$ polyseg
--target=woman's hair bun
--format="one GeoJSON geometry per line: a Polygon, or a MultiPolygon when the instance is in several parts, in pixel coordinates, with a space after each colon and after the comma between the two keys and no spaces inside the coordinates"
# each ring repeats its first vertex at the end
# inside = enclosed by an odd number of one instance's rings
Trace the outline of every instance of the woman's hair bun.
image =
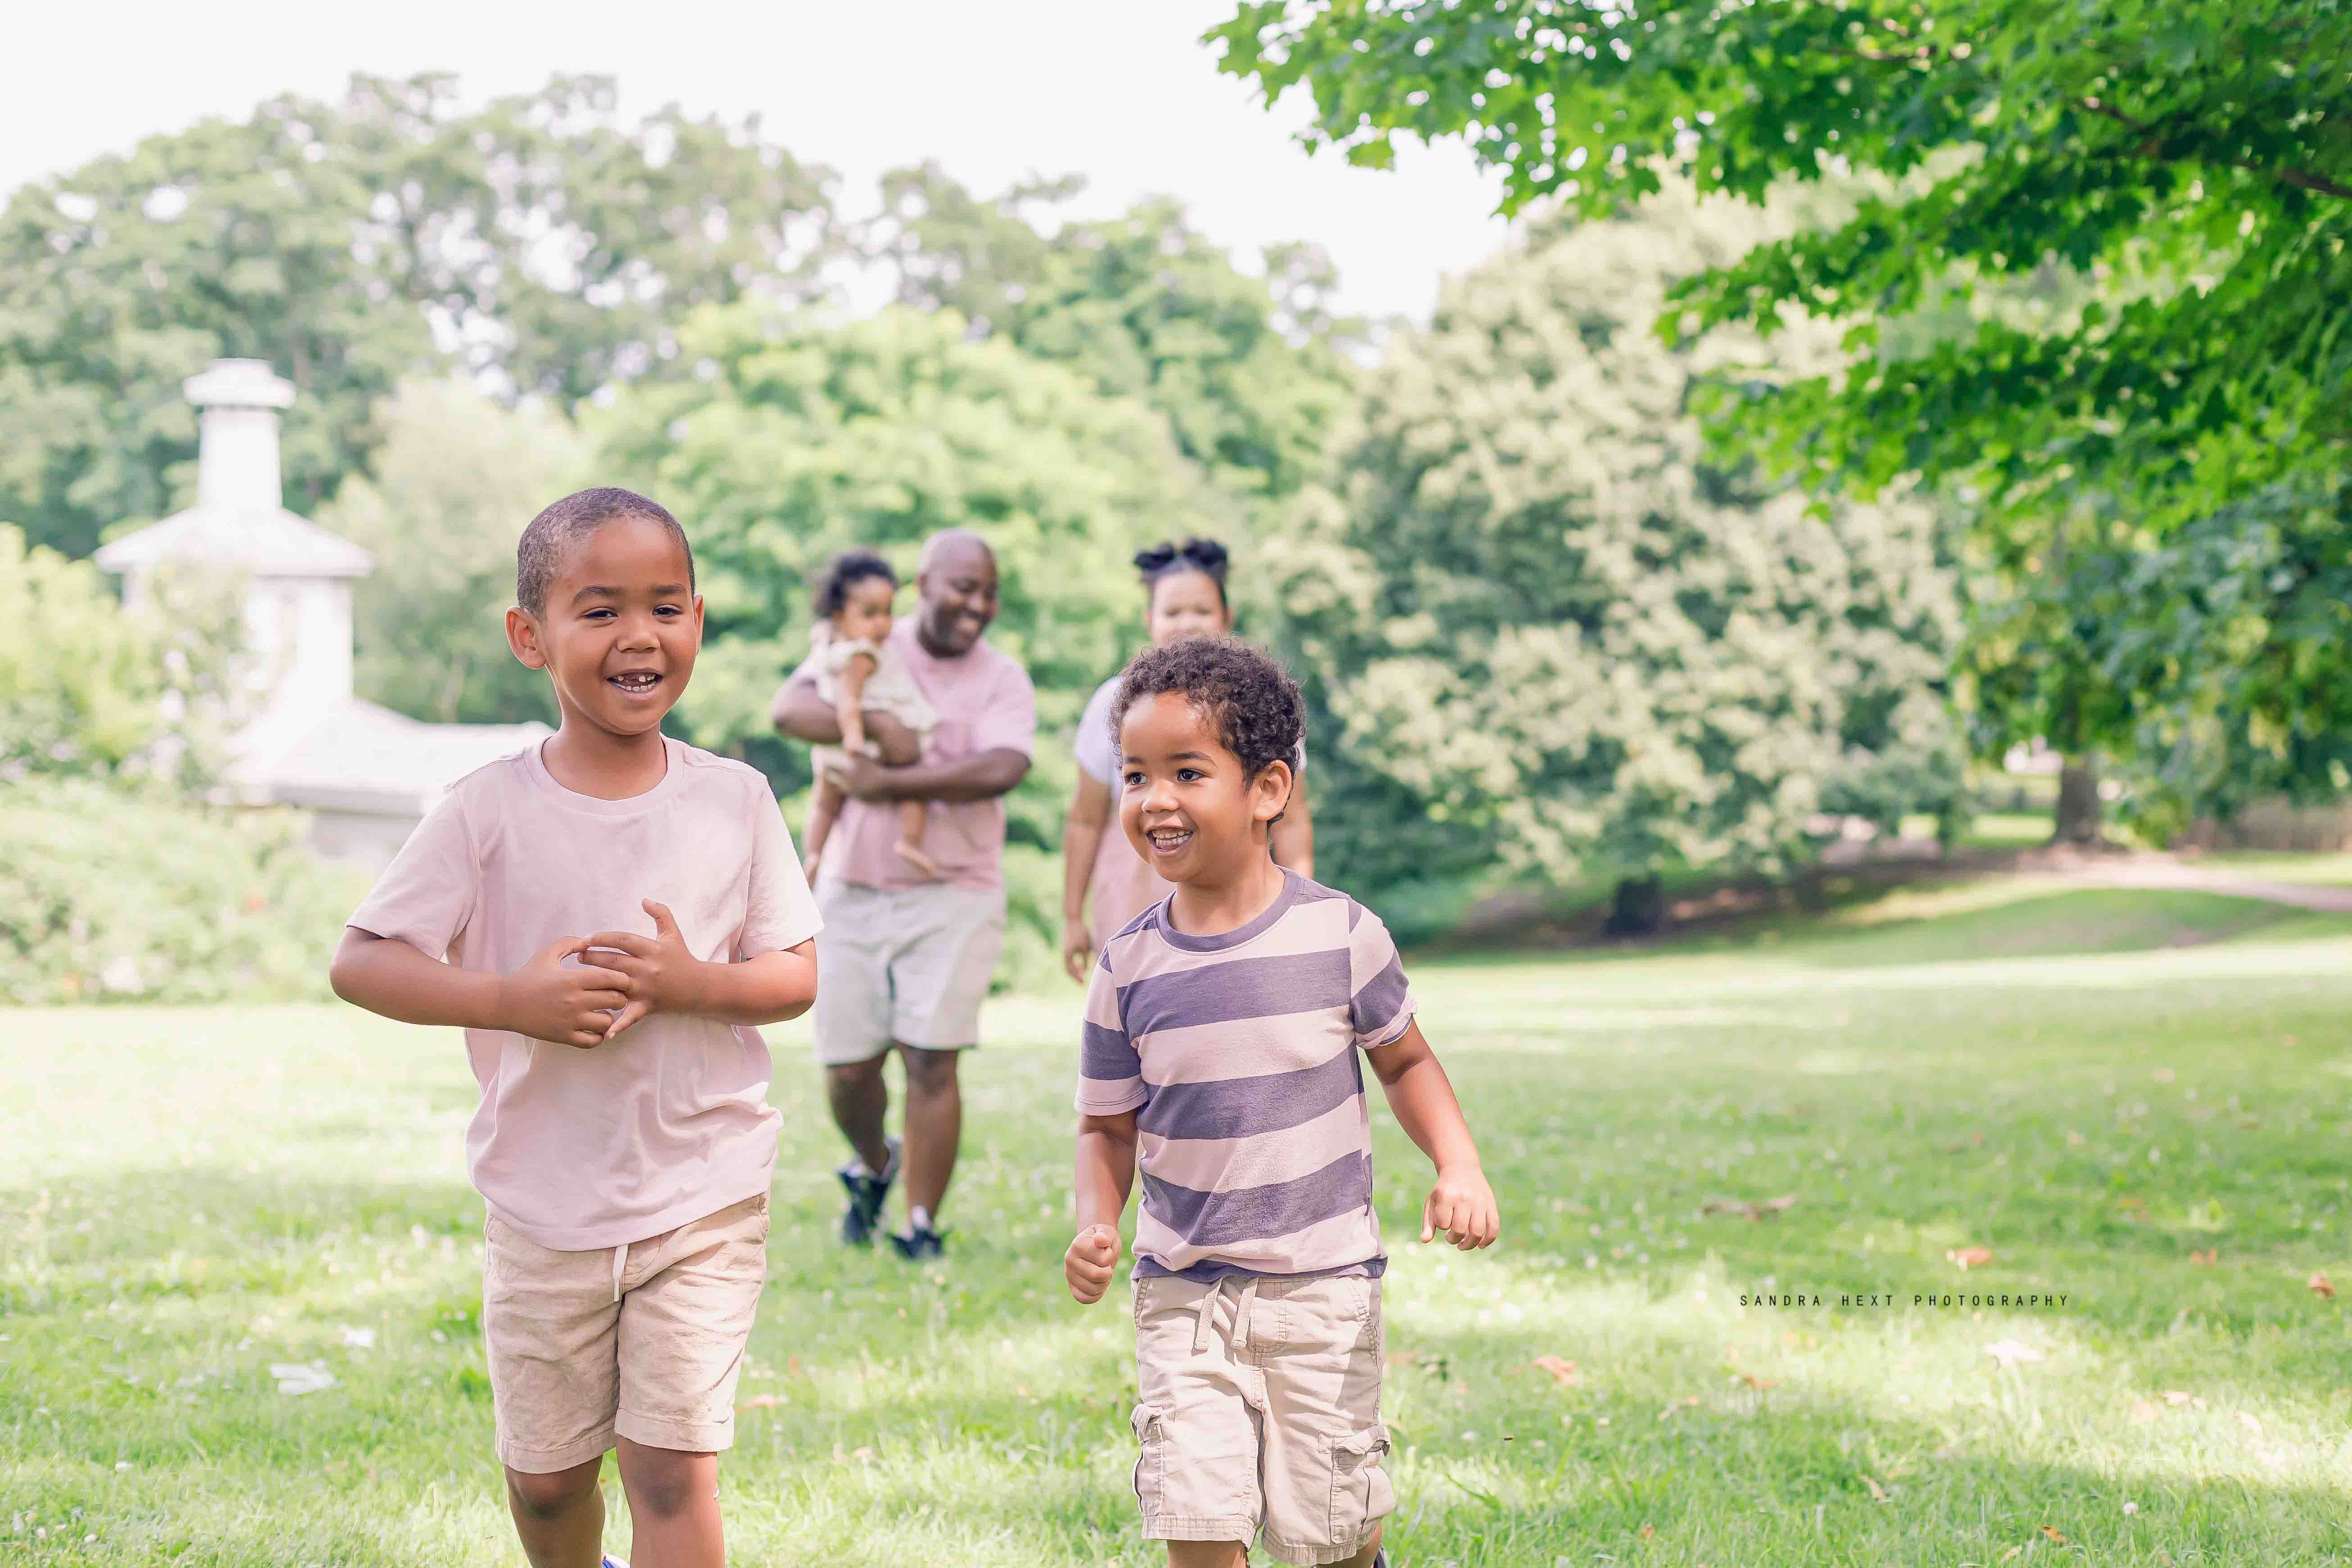
{"type": "Polygon", "coordinates": [[[1186,540],[1178,552],[1181,557],[1209,574],[1222,580],[1227,567],[1229,553],[1225,546],[1216,540],[1195,536],[1186,540]]]}
{"type": "Polygon", "coordinates": [[[1135,553],[1133,563],[1147,581],[1173,571],[1202,572],[1223,584],[1230,557],[1226,547],[1218,541],[1193,535],[1180,544],[1165,541],[1135,553]]]}

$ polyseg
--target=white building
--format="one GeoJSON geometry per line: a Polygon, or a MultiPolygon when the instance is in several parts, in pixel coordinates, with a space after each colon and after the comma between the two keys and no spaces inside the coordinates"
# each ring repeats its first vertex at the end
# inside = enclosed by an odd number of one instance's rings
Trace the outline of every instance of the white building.
{"type": "Polygon", "coordinates": [[[243,581],[246,633],[267,691],[260,713],[234,738],[227,785],[245,804],[289,804],[312,811],[317,846],[329,854],[383,864],[450,783],[550,733],[544,725],[446,725],[417,721],[353,696],[352,584],[373,569],[368,552],[283,508],[278,441],[280,411],[291,404],[296,389],[258,360],[220,360],[183,385],[201,415],[196,506],[102,546],[95,557],[101,568],[123,575],[125,605],[137,607],[158,568],[179,563],[236,573],[243,581]]]}

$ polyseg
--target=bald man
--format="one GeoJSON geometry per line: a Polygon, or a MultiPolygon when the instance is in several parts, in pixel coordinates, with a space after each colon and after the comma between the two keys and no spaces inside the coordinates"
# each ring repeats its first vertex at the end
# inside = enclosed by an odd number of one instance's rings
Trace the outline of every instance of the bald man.
{"type": "MultiPolygon", "coordinates": [[[[896,766],[853,755],[838,774],[847,796],[823,859],[816,897],[825,924],[817,940],[819,979],[813,1024],[833,1115],[854,1155],[838,1173],[849,1196],[840,1236],[854,1246],[871,1238],[903,1161],[908,1226],[889,1238],[903,1257],[922,1261],[943,1251],[936,1221],[952,1173],[961,1133],[960,1053],[978,1045],[978,1013],[1003,943],[1005,915],[1002,863],[1005,829],[1004,796],[1030,768],[1035,727],[1033,683],[1020,664],[982,639],[999,607],[994,554],[976,534],[952,530],[931,536],[920,554],[916,612],[895,623],[890,647],[940,716],[929,746],[917,756],[912,736],[887,714],[866,714],[866,731],[896,766]],[[945,876],[929,881],[895,852],[898,801],[930,802],[923,845],[945,876]],[[882,1065],[895,1050],[907,1077],[903,1147],[884,1133],[888,1095],[882,1065]]],[[[835,706],[818,696],[814,670],[804,663],[776,693],[771,717],[781,734],[814,744],[840,743],[835,706]]]]}

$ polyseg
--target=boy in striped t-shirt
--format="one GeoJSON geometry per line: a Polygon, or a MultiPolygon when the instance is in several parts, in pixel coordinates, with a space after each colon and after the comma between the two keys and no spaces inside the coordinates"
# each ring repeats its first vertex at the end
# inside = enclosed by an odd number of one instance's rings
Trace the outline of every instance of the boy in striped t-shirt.
{"type": "Polygon", "coordinates": [[[1275,661],[1233,639],[1202,637],[1143,653],[1126,670],[1111,721],[1120,739],[1120,822],[1139,853],[1177,888],[1106,943],[1088,995],[1078,1091],[1077,1233],[1066,1256],[1066,1278],[1080,1303],[1099,1300],[1116,1271],[1121,1219],[1139,1158],[1144,1186],[1134,1274],[1139,1376],[1137,1490],[1149,1538],[1167,1541],[1171,1568],[1240,1568],[1261,1529],[1269,1552],[1290,1563],[1374,1565],[1393,1494],[1382,1468],[1381,1278],[1386,1262],[1372,1206],[1369,1119],[1358,1049],[1369,1058],[1402,1128],[1438,1167],[1421,1227],[1467,1250],[1490,1245],[1499,1230],[1496,1203],[1448,1080],[1421,1034],[1395,948],[1381,921],[1361,906],[1273,862],[1267,836],[1289,800],[1303,718],[1297,688],[1275,661]]]}

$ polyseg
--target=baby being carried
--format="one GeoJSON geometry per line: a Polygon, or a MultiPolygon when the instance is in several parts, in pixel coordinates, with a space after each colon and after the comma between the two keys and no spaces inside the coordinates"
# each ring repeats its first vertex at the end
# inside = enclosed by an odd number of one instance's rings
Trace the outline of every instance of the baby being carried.
{"type": "MultiPolygon", "coordinates": [[[[816,773],[803,847],[808,879],[814,881],[824,849],[845,797],[836,772],[851,752],[879,759],[882,748],[866,735],[864,717],[868,711],[887,714],[914,732],[919,751],[929,743],[938,715],[887,646],[898,578],[879,554],[851,550],[835,557],[818,584],[814,597],[819,618],[811,632],[814,673],[818,695],[835,706],[844,744],[813,749],[810,758],[816,773]]],[[[898,802],[899,832],[893,850],[927,877],[940,878],[940,868],[922,848],[927,805],[919,799],[898,802]]]]}

